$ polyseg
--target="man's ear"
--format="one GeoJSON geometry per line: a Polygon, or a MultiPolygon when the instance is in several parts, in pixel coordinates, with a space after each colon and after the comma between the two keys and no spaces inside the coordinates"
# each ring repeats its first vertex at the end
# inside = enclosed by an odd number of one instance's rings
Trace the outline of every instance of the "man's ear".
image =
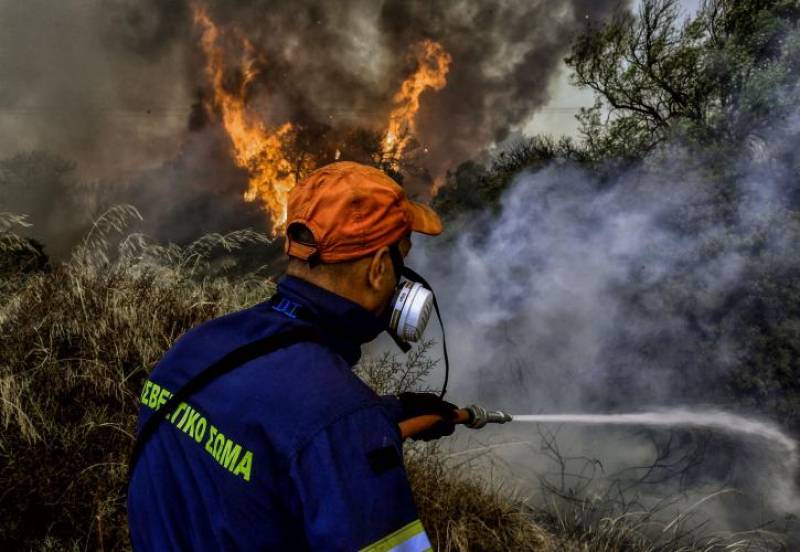
{"type": "Polygon", "coordinates": [[[384,246],[375,253],[372,258],[368,268],[367,275],[368,285],[375,290],[382,290],[385,284],[383,282],[387,276],[387,272],[391,269],[391,260],[389,248],[384,246]]]}

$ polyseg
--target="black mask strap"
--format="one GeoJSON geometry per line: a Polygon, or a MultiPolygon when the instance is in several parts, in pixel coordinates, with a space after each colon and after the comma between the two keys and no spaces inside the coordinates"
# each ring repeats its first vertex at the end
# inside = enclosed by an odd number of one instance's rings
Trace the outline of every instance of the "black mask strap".
{"type": "Polygon", "coordinates": [[[399,246],[396,242],[389,247],[389,252],[395,275],[396,281],[396,285],[400,283],[400,282],[404,267],[404,261],[402,253],[400,251],[399,246]]]}
{"type": "Polygon", "coordinates": [[[408,267],[403,265],[401,269],[402,276],[414,282],[418,282],[432,293],[434,308],[440,325],[442,336],[442,346],[445,365],[445,376],[440,395],[440,398],[444,398],[447,388],[449,376],[449,360],[447,350],[445,329],[436,297],[435,293],[429,283],[420,275],[408,267]]]}

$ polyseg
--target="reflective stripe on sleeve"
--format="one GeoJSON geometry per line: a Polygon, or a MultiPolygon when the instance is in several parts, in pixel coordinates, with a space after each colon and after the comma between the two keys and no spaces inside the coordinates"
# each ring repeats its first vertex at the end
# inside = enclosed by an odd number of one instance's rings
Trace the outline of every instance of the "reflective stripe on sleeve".
{"type": "Polygon", "coordinates": [[[433,549],[420,521],[416,520],[376,542],[362,549],[360,552],[425,552],[433,549]]]}

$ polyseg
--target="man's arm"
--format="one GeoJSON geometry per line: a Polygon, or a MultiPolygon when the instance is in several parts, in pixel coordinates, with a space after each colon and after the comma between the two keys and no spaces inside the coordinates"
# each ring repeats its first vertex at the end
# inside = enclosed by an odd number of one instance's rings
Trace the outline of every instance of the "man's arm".
{"type": "Polygon", "coordinates": [[[314,550],[371,551],[401,550],[405,552],[430,551],[430,542],[417,516],[405,470],[402,464],[402,449],[397,425],[388,418],[383,407],[376,405],[362,409],[336,420],[317,434],[299,450],[292,462],[290,474],[301,503],[308,545],[314,550]]]}
{"type": "Polygon", "coordinates": [[[406,415],[398,395],[390,395],[384,395],[378,396],[382,404],[390,418],[395,423],[399,423],[406,419],[406,415]]]}
{"type": "Polygon", "coordinates": [[[411,439],[429,441],[451,435],[455,430],[455,425],[453,420],[457,406],[442,399],[434,393],[410,392],[404,392],[397,395],[384,395],[379,397],[391,420],[398,424],[408,419],[429,414],[441,416],[442,420],[420,434],[411,437],[411,439]]]}

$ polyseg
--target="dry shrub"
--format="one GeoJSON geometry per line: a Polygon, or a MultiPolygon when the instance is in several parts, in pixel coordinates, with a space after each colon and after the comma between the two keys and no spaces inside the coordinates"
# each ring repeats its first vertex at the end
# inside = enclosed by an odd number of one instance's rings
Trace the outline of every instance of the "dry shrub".
{"type": "MultiPolygon", "coordinates": [[[[0,549],[39,548],[127,548],[127,533],[123,487],[136,413],[138,393],[149,369],[182,333],[203,321],[263,300],[273,293],[269,280],[253,278],[227,279],[211,273],[196,244],[185,248],[152,246],[143,239],[122,241],[120,254],[110,255],[109,234],[124,227],[125,219],[137,215],[128,207],[108,212],[69,262],[50,272],[4,276],[18,279],[3,288],[16,290],[0,301],[0,421],[3,429],[0,441],[0,549]]],[[[220,248],[227,251],[254,239],[252,235],[241,233],[216,238],[220,248]]],[[[214,236],[202,241],[202,253],[208,256],[214,236]]]]}
{"type": "Polygon", "coordinates": [[[538,551],[563,550],[562,543],[553,535],[536,523],[533,510],[524,506],[524,502],[513,493],[504,491],[502,485],[479,477],[475,471],[454,465],[434,446],[407,447],[406,465],[420,515],[435,549],[445,552],[486,551],[538,551]]]}
{"type": "MultiPolygon", "coordinates": [[[[481,471],[469,462],[454,462],[434,444],[413,443],[406,445],[405,463],[421,519],[435,549],[443,552],[486,551],[534,551],[567,550],[564,543],[537,523],[534,510],[526,506],[524,500],[497,482],[480,476],[481,471]]],[[[436,365],[430,355],[434,342],[424,341],[406,355],[402,361],[394,354],[387,353],[377,357],[365,358],[357,368],[358,375],[380,393],[397,393],[409,390],[420,390],[426,377],[436,365]]]]}
{"type": "MultiPolygon", "coordinates": [[[[128,547],[123,487],[137,408],[137,394],[150,368],[182,333],[205,320],[262,301],[272,293],[272,283],[253,274],[231,278],[214,275],[213,250],[230,251],[261,238],[248,232],[206,237],[185,248],[155,245],[138,235],[127,236],[112,252],[113,236],[139,215],[133,208],[119,207],[98,220],[70,261],[49,272],[10,275],[15,292],[4,295],[0,305],[0,412],[3,430],[0,440],[0,510],[0,549],[124,549],[128,547]]],[[[446,472],[434,449],[418,448],[409,458],[409,468],[423,520],[441,550],[537,550],[546,537],[521,509],[488,486],[463,475],[446,472]]],[[[364,378],[383,391],[407,389],[418,385],[434,364],[427,354],[431,344],[425,342],[401,362],[391,355],[365,360],[358,369],[364,378]]],[[[8,236],[6,242],[18,248],[25,244],[8,236]]]]}
{"type": "MultiPolygon", "coordinates": [[[[133,235],[115,243],[113,236],[139,215],[132,207],[118,207],[104,214],[70,260],[52,270],[30,270],[29,263],[16,272],[0,271],[0,521],[0,550],[125,550],[129,549],[123,489],[136,414],[138,393],[150,368],[182,333],[201,322],[266,299],[274,291],[273,283],[257,274],[229,274],[236,263],[214,261],[215,251],[230,253],[247,244],[264,242],[266,237],[250,232],[210,235],[186,247],[152,245],[143,236],[133,235]]],[[[492,481],[480,477],[468,465],[455,466],[433,446],[408,446],[407,466],[422,520],[438,551],[527,550],[652,550],[641,540],[609,538],[630,531],[623,518],[616,519],[612,526],[593,526],[584,519],[544,515],[492,481]]],[[[424,343],[402,361],[391,355],[363,360],[358,373],[381,392],[394,392],[419,386],[434,364],[428,354],[431,343],[424,343]]],[[[25,219],[0,215],[0,257],[28,250],[29,243],[11,234],[11,228],[25,219]]]]}

